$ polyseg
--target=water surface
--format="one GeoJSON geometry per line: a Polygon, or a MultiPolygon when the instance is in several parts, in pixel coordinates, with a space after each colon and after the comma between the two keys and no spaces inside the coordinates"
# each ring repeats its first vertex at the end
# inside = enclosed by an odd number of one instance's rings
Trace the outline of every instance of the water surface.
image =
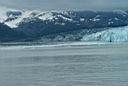
{"type": "Polygon", "coordinates": [[[14,48],[7,48],[5,49],[1,48],[0,51],[0,86],[128,86],[128,52],[127,54],[128,49],[128,45],[126,44],[122,45],[118,44],[119,45],[94,45],[78,46],[48,47],[40,47],[14,48]]]}

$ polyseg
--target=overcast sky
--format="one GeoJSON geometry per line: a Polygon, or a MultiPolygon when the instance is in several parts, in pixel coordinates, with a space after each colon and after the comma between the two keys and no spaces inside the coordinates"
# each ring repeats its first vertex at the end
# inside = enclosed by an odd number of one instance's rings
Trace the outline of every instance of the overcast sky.
{"type": "Polygon", "coordinates": [[[114,10],[118,9],[122,10],[120,9],[127,10],[128,8],[128,0],[0,0],[0,6],[4,6],[13,8],[28,9],[35,9],[50,10],[73,10],[71,9],[80,10],[114,10]]]}

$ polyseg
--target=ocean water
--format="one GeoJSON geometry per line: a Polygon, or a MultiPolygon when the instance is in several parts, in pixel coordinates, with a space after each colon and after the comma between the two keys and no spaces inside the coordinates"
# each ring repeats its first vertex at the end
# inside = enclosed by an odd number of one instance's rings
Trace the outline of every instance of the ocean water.
{"type": "Polygon", "coordinates": [[[60,46],[49,46],[51,47],[45,46],[40,46],[42,45],[36,46],[5,46],[1,46],[0,49],[0,86],[128,86],[128,44],[96,44],[88,45],[81,44],[83,45],[77,44],[79,45],[70,44],[70,46],[66,45],[60,46]]]}

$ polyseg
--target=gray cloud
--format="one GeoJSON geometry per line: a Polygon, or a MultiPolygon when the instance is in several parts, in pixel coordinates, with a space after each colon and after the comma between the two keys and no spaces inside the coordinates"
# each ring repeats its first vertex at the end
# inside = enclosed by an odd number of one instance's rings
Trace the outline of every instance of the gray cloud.
{"type": "Polygon", "coordinates": [[[109,10],[120,9],[124,9],[124,10],[128,8],[128,0],[0,0],[0,5],[3,6],[18,8],[29,9],[36,9],[51,10],[69,10],[73,9],[80,10],[109,10]]]}

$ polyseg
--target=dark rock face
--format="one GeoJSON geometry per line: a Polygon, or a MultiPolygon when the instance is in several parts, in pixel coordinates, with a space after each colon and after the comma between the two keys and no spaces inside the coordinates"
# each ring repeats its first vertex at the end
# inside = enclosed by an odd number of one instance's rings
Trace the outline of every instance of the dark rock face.
{"type": "Polygon", "coordinates": [[[7,18],[6,22],[15,20],[16,19],[23,14],[21,13],[23,12],[15,11],[9,11],[5,14],[8,16],[8,20],[7,18]]]}
{"type": "Polygon", "coordinates": [[[25,38],[25,34],[24,34],[21,32],[16,32],[16,31],[1,23],[0,24],[0,42],[14,41],[17,40],[24,38],[25,38]]]}

